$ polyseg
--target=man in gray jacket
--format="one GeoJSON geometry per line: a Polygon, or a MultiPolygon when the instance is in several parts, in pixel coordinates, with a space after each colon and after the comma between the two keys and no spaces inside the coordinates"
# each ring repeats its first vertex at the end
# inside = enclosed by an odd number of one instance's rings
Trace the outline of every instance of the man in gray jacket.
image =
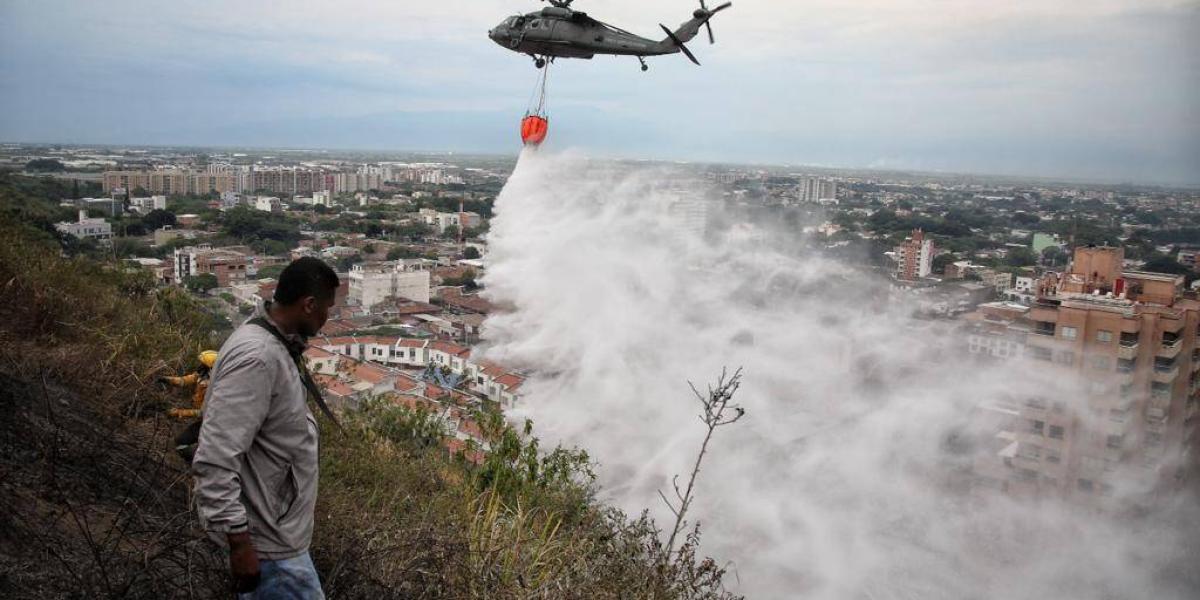
{"type": "Polygon", "coordinates": [[[211,375],[198,446],[193,465],[198,512],[203,527],[228,549],[235,588],[246,599],[323,599],[320,582],[308,552],[313,529],[318,473],[318,427],[306,401],[307,394],[299,366],[306,339],[316,334],[326,322],[340,282],[335,272],[319,259],[301,258],[283,269],[273,301],[260,307],[259,314],[234,332],[221,349],[211,375]]]}

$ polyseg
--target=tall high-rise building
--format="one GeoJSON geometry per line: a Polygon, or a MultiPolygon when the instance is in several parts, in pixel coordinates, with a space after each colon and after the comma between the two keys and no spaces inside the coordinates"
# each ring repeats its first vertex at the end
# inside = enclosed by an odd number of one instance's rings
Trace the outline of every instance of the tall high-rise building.
{"type": "Polygon", "coordinates": [[[837,197],[837,182],[822,179],[817,177],[805,177],[800,180],[797,192],[799,201],[803,203],[807,202],[814,203],[823,200],[835,200],[837,197]]]}
{"type": "Polygon", "coordinates": [[[275,167],[265,168],[257,167],[250,174],[246,183],[247,187],[243,191],[251,192],[265,190],[275,194],[294,196],[299,195],[310,195],[314,192],[328,189],[325,171],[285,167],[275,167]]]}
{"type": "Polygon", "coordinates": [[[922,230],[918,229],[899,246],[895,247],[895,256],[897,263],[895,274],[898,280],[913,281],[930,275],[932,271],[932,260],[935,249],[932,240],[926,238],[922,230]]]}
{"type": "Polygon", "coordinates": [[[1182,276],[1122,270],[1124,249],[1108,247],[1077,248],[1069,270],[1061,275],[1050,273],[1039,282],[1035,301],[1025,314],[1012,320],[1003,331],[990,332],[1024,346],[1025,356],[1040,367],[1030,373],[1047,382],[1044,393],[1016,399],[1007,410],[1011,417],[1003,432],[1010,443],[998,456],[991,475],[1004,488],[1016,494],[1067,496],[1103,504],[1109,497],[1148,503],[1158,494],[1171,491],[1197,475],[1196,427],[1200,414],[1200,305],[1194,293],[1185,293],[1182,276]]]}

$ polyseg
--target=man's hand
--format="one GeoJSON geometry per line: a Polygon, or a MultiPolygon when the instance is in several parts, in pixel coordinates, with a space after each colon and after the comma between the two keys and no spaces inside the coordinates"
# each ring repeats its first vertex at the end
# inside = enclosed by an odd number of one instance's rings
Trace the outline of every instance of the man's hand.
{"type": "Polygon", "coordinates": [[[228,533],[228,539],[230,551],[230,567],[236,593],[251,593],[259,586],[260,568],[259,561],[248,532],[228,533]]]}

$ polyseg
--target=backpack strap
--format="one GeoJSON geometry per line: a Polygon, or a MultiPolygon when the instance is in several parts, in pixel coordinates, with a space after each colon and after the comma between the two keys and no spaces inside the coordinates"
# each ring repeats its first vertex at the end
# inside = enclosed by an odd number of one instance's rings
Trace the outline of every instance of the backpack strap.
{"type": "Polygon", "coordinates": [[[331,420],[338,430],[344,432],[340,423],[327,404],[322,394],[303,361],[303,346],[287,339],[282,333],[263,317],[257,317],[246,322],[260,327],[268,332],[282,344],[288,352],[308,393],[313,399],[323,414],[331,420]]]}

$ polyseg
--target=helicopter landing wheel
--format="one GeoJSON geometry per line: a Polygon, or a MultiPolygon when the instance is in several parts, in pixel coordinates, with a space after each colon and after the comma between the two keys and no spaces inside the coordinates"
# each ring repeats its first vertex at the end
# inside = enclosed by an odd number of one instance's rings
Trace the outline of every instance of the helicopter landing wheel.
{"type": "Polygon", "coordinates": [[[537,58],[536,60],[535,58],[535,66],[537,69],[541,69],[545,67],[546,65],[546,60],[545,60],[541,58],[537,58]]]}
{"type": "Polygon", "coordinates": [[[638,56],[640,57],[637,57],[641,65],[641,70],[644,72],[648,71],[649,67],[645,61],[644,57],[638,56]]]}

